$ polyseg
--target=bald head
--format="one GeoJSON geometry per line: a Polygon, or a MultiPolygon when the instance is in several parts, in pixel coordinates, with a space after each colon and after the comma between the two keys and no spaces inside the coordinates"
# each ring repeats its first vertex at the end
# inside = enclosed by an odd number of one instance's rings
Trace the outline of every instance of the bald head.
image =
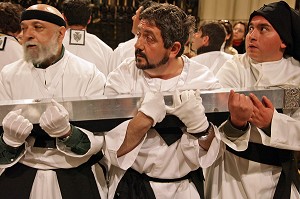
{"type": "Polygon", "coordinates": [[[49,5],[45,4],[35,4],[37,5],[33,5],[26,9],[27,10],[38,10],[48,12],[56,15],[62,18],[63,20],[63,17],[61,13],[55,8],[49,5]]]}
{"type": "Polygon", "coordinates": [[[34,19],[40,20],[48,22],[55,24],[59,26],[65,26],[66,28],[66,24],[62,15],[57,9],[49,5],[43,4],[37,4],[31,6],[24,11],[21,16],[21,21],[25,20],[29,20],[34,19]]]}

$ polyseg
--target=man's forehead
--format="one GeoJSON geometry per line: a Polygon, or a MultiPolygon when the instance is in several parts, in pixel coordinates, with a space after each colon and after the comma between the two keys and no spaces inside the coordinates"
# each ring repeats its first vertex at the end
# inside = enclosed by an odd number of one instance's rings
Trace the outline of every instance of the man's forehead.
{"type": "Polygon", "coordinates": [[[25,25],[32,25],[36,24],[49,25],[56,25],[49,22],[37,19],[30,19],[28,20],[23,20],[20,24],[22,25],[20,26],[25,25]]]}
{"type": "Polygon", "coordinates": [[[250,24],[255,24],[253,23],[257,24],[255,23],[263,24],[267,24],[271,26],[272,26],[270,22],[264,17],[260,15],[257,15],[255,16],[251,19],[250,24]]]}
{"type": "Polygon", "coordinates": [[[138,27],[140,30],[143,29],[158,29],[154,23],[152,23],[148,20],[141,19],[139,23],[138,27]]]}

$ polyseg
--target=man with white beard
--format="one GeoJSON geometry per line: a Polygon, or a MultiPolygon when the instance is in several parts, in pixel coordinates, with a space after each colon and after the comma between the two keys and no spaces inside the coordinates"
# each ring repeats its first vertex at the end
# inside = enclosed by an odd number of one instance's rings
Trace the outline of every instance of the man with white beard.
{"type": "MultiPolygon", "coordinates": [[[[8,113],[2,122],[3,130],[0,141],[0,196],[7,199],[12,198],[49,199],[80,199],[87,198],[92,199],[107,198],[106,180],[100,165],[96,163],[102,158],[99,152],[103,150],[108,163],[113,162],[115,166],[125,170],[133,164],[140,143],[134,142],[135,137],[130,134],[139,135],[139,128],[132,129],[128,134],[126,130],[117,128],[124,128],[122,124],[109,132],[96,135],[84,129],[71,125],[69,121],[69,114],[63,106],[52,99],[52,103],[40,117],[39,124],[35,126],[21,114],[22,110],[15,110],[8,113]],[[121,155],[126,161],[118,161],[121,155]],[[128,135],[131,139],[130,143],[126,141],[128,135]],[[123,141],[128,144],[123,145],[123,141]]],[[[105,76],[97,69],[95,65],[80,58],[65,50],[62,44],[66,29],[66,25],[60,12],[53,7],[43,4],[38,4],[30,7],[22,13],[21,19],[22,35],[22,40],[24,51],[24,58],[4,67],[0,74],[0,100],[12,100],[74,97],[103,95],[105,76]]],[[[146,101],[142,106],[148,106],[146,101]]]]}

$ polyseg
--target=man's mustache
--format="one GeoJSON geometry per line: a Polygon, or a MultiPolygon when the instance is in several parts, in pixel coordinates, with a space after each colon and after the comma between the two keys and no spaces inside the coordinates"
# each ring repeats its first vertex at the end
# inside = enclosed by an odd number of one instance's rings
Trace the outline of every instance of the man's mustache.
{"type": "Polygon", "coordinates": [[[143,53],[141,49],[137,49],[135,52],[135,56],[139,55],[139,56],[144,58],[147,59],[146,55],[143,53]]]}

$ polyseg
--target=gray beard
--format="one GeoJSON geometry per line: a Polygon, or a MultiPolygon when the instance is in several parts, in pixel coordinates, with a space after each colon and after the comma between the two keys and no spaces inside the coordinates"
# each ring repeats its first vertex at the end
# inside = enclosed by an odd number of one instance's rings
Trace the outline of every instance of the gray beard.
{"type": "Polygon", "coordinates": [[[23,44],[24,56],[24,60],[29,63],[33,63],[33,65],[36,65],[41,64],[49,60],[56,55],[57,55],[59,47],[57,40],[57,38],[55,39],[52,37],[49,42],[47,46],[44,46],[40,44],[34,42],[30,42],[30,41],[23,44]],[[37,49],[33,50],[29,50],[28,51],[27,46],[31,44],[33,44],[37,46],[37,49]]]}

